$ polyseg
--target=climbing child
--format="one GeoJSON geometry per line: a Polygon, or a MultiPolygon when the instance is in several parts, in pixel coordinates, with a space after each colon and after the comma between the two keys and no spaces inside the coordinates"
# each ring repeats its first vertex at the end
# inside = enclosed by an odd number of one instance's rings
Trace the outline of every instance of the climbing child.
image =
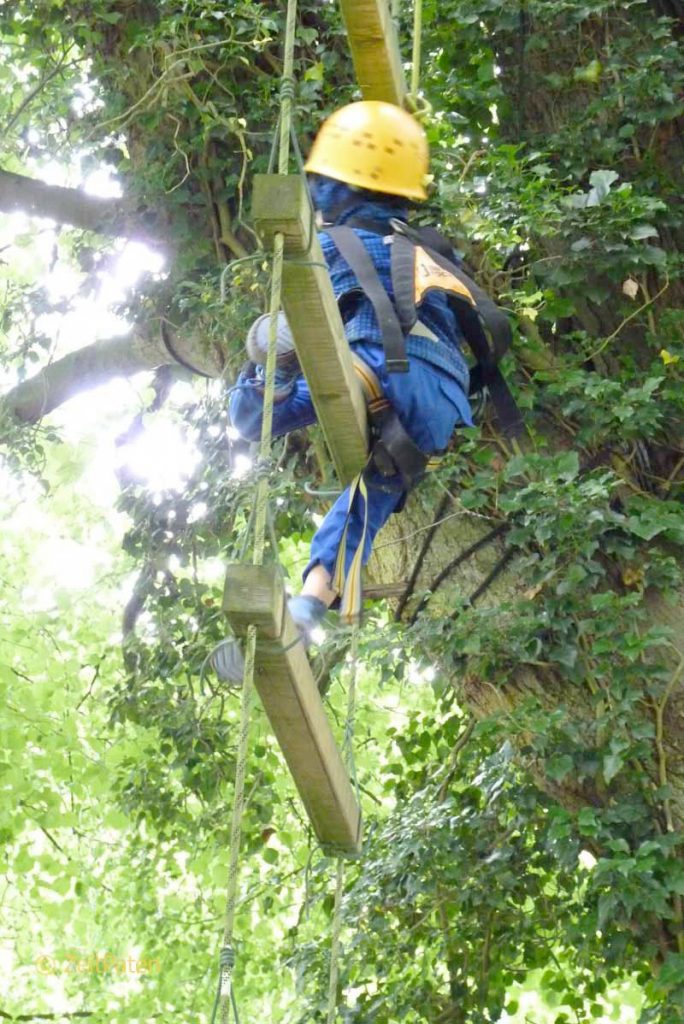
{"type": "MultiPolygon", "coordinates": [[[[340,600],[345,578],[368,560],[376,534],[404,499],[407,491],[423,473],[430,456],[445,450],[455,427],[473,423],[468,398],[469,370],[461,351],[463,332],[442,280],[453,254],[433,251],[444,240],[434,231],[432,243],[406,225],[409,206],[426,198],[427,140],[418,122],[403,109],[378,101],[362,101],[343,107],[322,124],[306,166],[311,196],[320,222],[319,238],[358,374],[368,401],[373,440],[362,488],[346,489],[332,506],[313,539],[301,593],[289,600],[289,608],[306,644],[328,608],[340,600]],[[416,304],[409,305],[391,254],[401,240],[412,252],[423,237],[422,245],[433,246],[420,264],[411,264],[410,294],[415,301],[414,278],[425,278],[416,316],[416,304]]],[[[306,381],[300,370],[287,321],[281,312],[278,322],[277,364],[273,432],[276,436],[314,423],[315,415],[306,381]]],[[[261,316],[252,326],[245,342],[250,361],[243,369],[230,400],[231,420],[244,437],[255,441],[260,433],[269,319],[261,316]]],[[[237,682],[242,676],[242,655],[236,642],[226,642],[211,659],[219,677],[237,682]]]]}

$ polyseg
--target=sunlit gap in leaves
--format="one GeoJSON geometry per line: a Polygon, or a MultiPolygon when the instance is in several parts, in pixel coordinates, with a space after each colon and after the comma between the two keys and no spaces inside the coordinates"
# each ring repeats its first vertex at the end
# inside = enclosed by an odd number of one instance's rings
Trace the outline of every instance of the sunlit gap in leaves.
{"type": "Polygon", "coordinates": [[[231,472],[231,476],[236,479],[240,479],[246,476],[252,467],[253,463],[251,458],[247,455],[239,452],[234,459],[233,467],[231,472]]]}
{"type": "Polygon", "coordinates": [[[430,684],[436,679],[436,668],[432,665],[424,665],[412,658],[409,662],[407,679],[411,684],[418,685],[430,684]]]}
{"type": "MultiPolygon", "coordinates": [[[[99,338],[123,335],[131,329],[131,324],[110,308],[124,302],[135,285],[146,275],[151,275],[153,280],[163,279],[164,257],[141,243],[118,239],[114,244],[114,253],[110,253],[104,258],[108,269],[95,273],[100,286],[95,291],[85,295],[79,295],[87,276],[73,266],[58,260],[44,280],[48,299],[53,305],[69,300],[70,306],[67,312],[55,311],[46,313],[37,318],[36,325],[42,332],[58,341],[60,354],[76,350],[99,338]]],[[[46,232],[41,238],[41,249],[52,248],[56,243],[55,232],[46,232]]],[[[100,261],[96,255],[95,264],[100,261]]]]}
{"type": "Polygon", "coordinates": [[[146,485],[153,493],[153,500],[166,491],[181,491],[200,463],[201,455],[198,449],[183,433],[180,427],[166,420],[157,420],[150,423],[142,434],[131,443],[121,447],[118,452],[119,467],[123,466],[138,480],[146,485]]]}

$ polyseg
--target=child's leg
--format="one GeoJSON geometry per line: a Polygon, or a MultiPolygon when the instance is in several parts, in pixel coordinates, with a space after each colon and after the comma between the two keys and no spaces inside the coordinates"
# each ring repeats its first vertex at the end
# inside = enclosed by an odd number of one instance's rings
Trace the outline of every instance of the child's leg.
{"type": "MultiPolygon", "coordinates": [[[[349,511],[349,500],[350,488],[347,487],[327,514],[312,541],[310,562],[304,574],[303,595],[314,597],[329,606],[340,596],[332,587],[332,579],[341,542],[346,526],[345,575],[361,542],[364,523],[364,511],[362,497],[357,494],[349,511]]],[[[366,532],[362,558],[364,566],[369,558],[375,537],[402,499],[404,493],[400,490],[382,491],[370,483],[367,490],[367,513],[366,532]]]]}
{"type": "MultiPolygon", "coordinates": [[[[382,365],[373,366],[382,380],[384,391],[390,396],[403,424],[416,444],[428,455],[445,448],[456,424],[471,422],[468,402],[459,385],[445,374],[419,360],[412,360],[409,373],[398,379],[389,377],[382,365]]],[[[328,513],[312,541],[311,559],[306,571],[302,594],[312,596],[330,606],[339,595],[333,590],[332,582],[339,547],[348,520],[345,555],[345,576],[348,571],[363,534],[363,502],[357,494],[350,513],[348,509],[350,489],[346,489],[328,513]]],[[[401,501],[403,493],[400,489],[387,491],[374,486],[372,477],[368,487],[368,515],[362,561],[367,564],[375,536],[401,501]]],[[[360,354],[371,363],[377,356],[376,346],[359,347],[360,354]]],[[[399,488],[396,477],[390,482],[399,488]]]]}

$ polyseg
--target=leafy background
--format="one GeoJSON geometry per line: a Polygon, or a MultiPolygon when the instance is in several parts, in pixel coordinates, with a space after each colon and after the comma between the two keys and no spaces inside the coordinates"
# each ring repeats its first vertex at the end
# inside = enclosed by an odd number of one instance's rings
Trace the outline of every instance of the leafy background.
{"type": "MultiPolygon", "coordinates": [[[[370,606],[361,640],[356,747],[368,842],[346,875],[339,1018],[349,1022],[680,1021],[684,1014],[682,636],[682,516],[681,113],[680,4],[563,0],[424,0],[424,67],[435,189],[424,216],[448,229],[481,280],[514,315],[518,337],[508,373],[526,410],[531,439],[517,455],[506,450],[489,420],[457,440],[442,469],[381,542],[382,583],[405,579],[412,532],[445,515],[399,623],[393,602],[370,606]],[[506,567],[479,601],[468,601],[497,559],[455,571],[430,597],[436,570],[496,524],[506,567]]],[[[2,688],[2,1013],[6,1019],[208,1020],[216,977],[236,739],[237,699],[201,675],[205,656],[222,636],[221,566],[242,550],[253,486],[245,447],[228,432],[225,391],[239,365],[245,326],[263,306],[269,271],[249,223],[250,176],[266,168],[276,117],[283,11],[274,3],[19,0],[0,6],[2,170],[70,187],[104,179],[120,183],[130,224],[149,241],[145,275],[131,272],[135,251],[110,235],[7,215],[2,225],[3,504],[0,681],[2,688]],[[208,383],[172,367],[121,381],[115,357],[102,391],[80,395],[45,418],[17,419],[15,399],[24,383],[81,347],[140,326],[163,318],[220,362],[221,381],[208,383]],[[94,971],[86,958],[106,953],[150,959],[147,972],[94,971]],[[148,441],[157,470],[169,463],[176,476],[137,467],[133,453],[148,441]]],[[[249,767],[236,982],[242,1012],[285,1022],[325,1019],[334,865],[318,852],[264,718],[257,713],[249,767]]],[[[334,6],[309,2],[299,12],[296,107],[303,148],[324,113],[354,96],[346,39],[334,6]]],[[[302,485],[330,486],[331,472],[316,432],[280,443],[273,492],[281,559],[295,586],[321,506],[302,485]]],[[[345,636],[331,625],[316,665],[339,736],[349,680],[345,636]]],[[[410,53],[411,7],[398,11],[404,53],[410,53]]]]}

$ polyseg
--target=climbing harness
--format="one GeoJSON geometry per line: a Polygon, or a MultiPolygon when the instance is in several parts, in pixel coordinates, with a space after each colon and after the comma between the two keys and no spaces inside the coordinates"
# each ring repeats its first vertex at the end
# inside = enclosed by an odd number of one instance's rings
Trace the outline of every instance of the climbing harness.
{"type": "MultiPolygon", "coordinates": [[[[427,293],[435,289],[444,292],[455,313],[476,362],[470,373],[470,395],[479,394],[486,387],[496,411],[502,433],[511,438],[519,436],[523,430],[522,416],[498,365],[510,346],[512,334],[510,324],[505,314],[481,288],[452,261],[449,243],[435,228],[414,229],[396,219],[391,220],[392,233],[387,235],[387,224],[359,218],[351,218],[344,227],[326,227],[326,231],[356,276],[359,286],[373,306],[382,334],[388,373],[408,372],[412,333],[432,339],[434,348],[431,358],[449,368],[449,347],[440,342],[418,319],[418,310],[427,293]],[[390,300],[364,245],[353,228],[383,235],[386,243],[392,245],[391,272],[394,303],[390,300]]],[[[343,312],[345,295],[338,298],[343,312]]]]}
{"type": "MultiPolygon", "coordinates": [[[[353,365],[366,400],[371,434],[369,465],[386,478],[400,477],[402,489],[407,491],[413,488],[427,471],[435,469],[441,462],[441,457],[423,452],[413,441],[401,423],[396,412],[384,394],[376,374],[357,354],[352,353],[353,365]]],[[[395,483],[393,490],[398,489],[395,483]]]]}
{"type": "MultiPolygon", "coordinates": [[[[324,228],[353,272],[360,288],[372,304],[382,336],[386,367],[389,373],[408,373],[410,356],[427,340],[430,361],[447,372],[453,371],[456,357],[450,346],[442,342],[418,317],[420,305],[428,291],[437,289],[445,293],[477,362],[470,373],[470,395],[488,392],[496,411],[503,434],[514,440],[523,429],[522,416],[498,365],[511,343],[511,328],[506,316],[483,290],[452,262],[449,242],[435,228],[412,229],[398,219],[390,222],[393,234],[387,235],[387,224],[352,217],[345,225],[324,228]],[[390,266],[395,308],[364,245],[354,228],[380,233],[392,247],[390,266]]],[[[355,502],[363,523],[360,542],[347,572],[345,566],[347,527],[335,563],[333,586],[341,594],[340,617],[347,622],[356,622],[361,612],[362,590],[361,581],[362,555],[367,533],[367,479],[369,469],[388,479],[388,487],[409,491],[430,470],[439,465],[440,457],[423,452],[412,440],[386,396],[374,371],[355,354],[352,361],[366,400],[371,434],[368,464],[350,485],[348,520],[355,502]]],[[[338,300],[343,318],[356,290],[342,294],[338,300]]]]}

